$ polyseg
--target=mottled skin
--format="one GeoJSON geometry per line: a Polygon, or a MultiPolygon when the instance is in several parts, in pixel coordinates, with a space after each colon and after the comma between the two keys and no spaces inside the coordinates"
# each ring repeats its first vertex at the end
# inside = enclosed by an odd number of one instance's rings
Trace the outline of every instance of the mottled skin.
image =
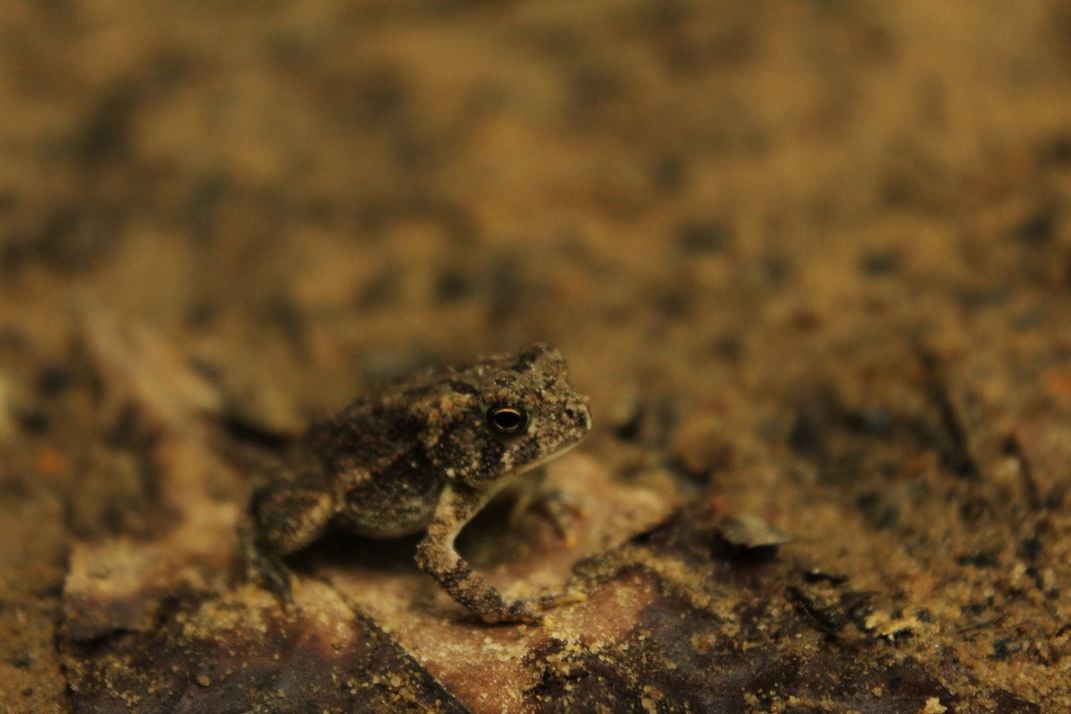
{"type": "Polygon", "coordinates": [[[416,562],[459,602],[486,622],[539,622],[539,611],[564,599],[507,600],[459,556],[453,544],[462,527],[501,489],[522,474],[580,443],[591,427],[588,400],[567,384],[565,361],[553,347],[538,343],[517,355],[493,357],[473,364],[422,373],[386,391],[357,400],[328,421],[314,426],[276,466],[257,475],[243,536],[247,558],[258,574],[282,597],[289,599],[289,583],[278,557],[297,551],[317,539],[329,522],[339,522],[363,536],[389,538],[425,531],[416,551],[416,562]]]}

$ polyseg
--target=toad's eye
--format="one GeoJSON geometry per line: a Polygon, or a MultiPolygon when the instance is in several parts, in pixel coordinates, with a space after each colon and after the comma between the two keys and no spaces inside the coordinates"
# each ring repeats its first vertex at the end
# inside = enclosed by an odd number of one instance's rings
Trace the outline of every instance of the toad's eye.
{"type": "Polygon", "coordinates": [[[486,414],[486,420],[491,430],[501,435],[510,436],[517,435],[523,432],[528,422],[528,413],[523,407],[505,406],[500,405],[490,407],[486,414]]]}

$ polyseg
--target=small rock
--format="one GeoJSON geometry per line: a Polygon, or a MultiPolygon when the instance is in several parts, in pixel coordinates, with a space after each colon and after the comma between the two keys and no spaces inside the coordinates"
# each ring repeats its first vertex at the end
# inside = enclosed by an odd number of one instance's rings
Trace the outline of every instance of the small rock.
{"type": "Polygon", "coordinates": [[[948,710],[947,707],[943,706],[937,697],[931,697],[927,699],[924,707],[919,714],[942,714],[948,710]]]}
{"type": "Polygon", "coordinates": [[[736,517],[727,517],[720,521],[717,527],[717,531],[725,541],[734,546],[747,550],[775,547],[793,541],[792,537],[783,531],[772,526],[759,517],[750,515],[743,515],[736,517]]]}

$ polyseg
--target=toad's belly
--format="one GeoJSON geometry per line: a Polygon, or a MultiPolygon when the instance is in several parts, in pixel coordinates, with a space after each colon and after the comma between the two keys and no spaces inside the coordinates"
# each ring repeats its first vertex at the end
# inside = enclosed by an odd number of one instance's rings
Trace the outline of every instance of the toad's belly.
{"type": "Polygon", "coordinates": [[[431,519],[439,500],[444,484],[443,480],[427,470],[398,468],[373,479],[367,479],[348,490],[342,501],[337,518],[350,529],[362,536],[377,538],[395,538],[416,533],[426,528],[431,519]]]}

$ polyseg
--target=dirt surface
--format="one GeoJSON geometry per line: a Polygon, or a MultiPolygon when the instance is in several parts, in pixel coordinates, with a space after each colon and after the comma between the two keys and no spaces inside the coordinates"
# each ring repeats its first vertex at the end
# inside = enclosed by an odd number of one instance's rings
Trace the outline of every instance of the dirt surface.
{"type": "Polygon", "coordinates": [[[577,2],[108,2],[7,0],[0,8],[0,645],[0,701],[8,711],[324,711],[414,709],[449,711],[1069,711],[1071,704],[1071,4],[1064,2],[577,2]],[[505,592],[528,594],[570,583],[588,599],[555,611],[544,627],[479,625],[414,566],[411,539],[379,544],[338,533],[289,560],[299,578],[291,610],[234,576],[234,525],[255,460],[359,393],[421,367],[522,348],[539,339],[554,343],[570,361],[571,383],[592,397],[593,437],[551,467],[547,480],[578,504],[576,536],[568,542],[535,511],[512,523],[495,507],[466,531],[461,550],[505,592]]]}

